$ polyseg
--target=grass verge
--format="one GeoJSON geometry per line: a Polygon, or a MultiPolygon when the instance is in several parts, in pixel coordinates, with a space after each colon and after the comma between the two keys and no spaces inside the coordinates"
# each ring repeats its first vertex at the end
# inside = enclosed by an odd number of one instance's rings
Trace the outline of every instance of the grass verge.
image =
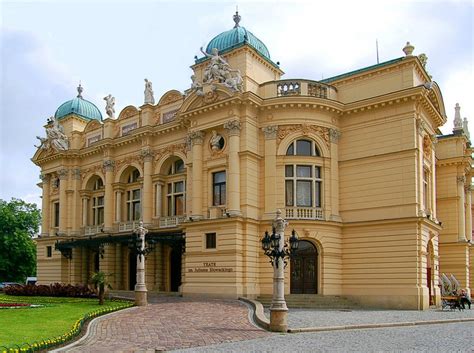
{"type": "Polygon", "coordinates": [[[29,352],[47,349],[68,342],[79,334],[85,321],[110,312],[133,306],[131,302],[105,300],[104,306],[98,305],[98,299],[67,298],[49,297],[32,297],[10,296],[0,293],[0,303],[6,303],[10,302],[21,303],[41,304],[41,307],[29,308],[0,309],[0,321],[2,328],[0,332],[0,353],[11,352],[29,352]]]}

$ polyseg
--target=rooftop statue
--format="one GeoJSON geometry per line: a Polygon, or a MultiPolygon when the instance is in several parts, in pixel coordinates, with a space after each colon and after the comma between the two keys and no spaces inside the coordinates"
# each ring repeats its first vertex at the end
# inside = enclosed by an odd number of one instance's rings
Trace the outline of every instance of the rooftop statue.
{"type": "Polygon", "coordinates": [[[111,118],[114,119],[115,117],[115,107],[114,109],[115,103],[115,97],[113,97],[110,93],[108,96],[104,97],[104,99],[106,102],[106,113],[110,119],[111,118]]]}
{"type": "Polygon", "coordinates": [[[204,95],[202,87],[202,85],[197,79],[195,75],[192,75],[191,78],[192,82],[191,89],[192,91],[196,91],[196,93],[199,97],[200,96],[204,95]]]}
{"type": "Polygon", "coordinates": [[[146,104],[150,104],[154,105],[155,104],[154,93],[152,87],[152,82],[145,78],[145,84],[144,99],[144,103],[146,104]]]}
{"type": "Polygon", "coordinates": [[[208,58],[210,58],[210,62],[204,71],[203,83],[211,83],[215,81],[222,83],[235,91],[242,91],[242,78],[239,70],[233,70],[229,65],[226,60],[221,57],[218,53],[218,49],[214,48],[212,49],[211,54],[206,53],[201,46],[200,51],[208,58]]]}
{"type": "Polygon", "coordinates": [[[48,124],[46,128],[46,133],[47,137],[43,138],[38,136],[35,137],[40,140],[41,144],[34,147],[44,150],[65,151],[69,149],[69,144],[68,137],[65,135],[63,127],[59,124],[58,120],[53,116],[48,119],[48,124]]]}

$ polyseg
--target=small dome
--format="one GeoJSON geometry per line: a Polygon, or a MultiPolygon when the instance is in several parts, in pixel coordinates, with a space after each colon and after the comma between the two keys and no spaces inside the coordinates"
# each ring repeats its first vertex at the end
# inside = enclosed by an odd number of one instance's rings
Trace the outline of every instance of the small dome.
{"type": "Polygon", "coordinates": [[[223,52],[227,50],[231,49],[239,45],[246,43],[253,47],[256,51],[267,59],[270,59],[270,54],[265,44],[259,39],[249,31],[244,28],[239,26],[240,18],[237,11],[234,17],[235,25],[233,29],[222,33],[213,38],[209,43],[206,48],[206,52],[210,55],[213,48],[217,48],[219,52],[223,52]]]}
{"type": "Polygon", "coordinates": [[[84,99],[81,94],[83,89],[79,84],[78,91],[78,96],[75,98],[62,104],[58,108],[55,113],[55,118],[60,119],[70,114],[74,114],[90,120],[94,119],[100,121],[102,120],[102,116],[100,110],[92,103],[84,99]]]}

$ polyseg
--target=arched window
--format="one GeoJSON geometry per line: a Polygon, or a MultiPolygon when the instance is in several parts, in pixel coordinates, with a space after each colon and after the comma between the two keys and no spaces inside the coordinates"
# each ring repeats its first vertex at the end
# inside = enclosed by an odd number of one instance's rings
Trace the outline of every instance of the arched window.
{"type": "Polygon", "coordinates": [[[292,155],[301,156],[320,156],[320,152],[315,142],[311,140],[304,139],[300,139],[292,142],[288,148],[286,154],[288,156],[294,156],[292,155]]]}
{"type": "Polygon", "coordinates": [[[88,209],[89,216],[87,217],[89,221],[85,223],[91,226],[101,226],[104,222],[104,184],[102,178],[96,175],[88,183],[88,187],[90,191],[92,188],[89,210],[88,209]]]}
{"type": "Polygon", "coordinates": [[[127,221],[136,221],[140,220],[141,216],[141,185],[137,182],[139,182],[140,174],[138,170],[135,168],[130,171],[127,180],[128,184],[126,194],[126,203],[127,221]]]}
{"type": "Polygon", "coordinates": [[[166,193],[167,211],[167,215],[171,217],[174,216],[181,216],[185,214],[185,193],[186,185],[184,177],[185,167],[183,160],[177,159],[170,164],[168,171],[168,176],[166,184],[166,193]]]}

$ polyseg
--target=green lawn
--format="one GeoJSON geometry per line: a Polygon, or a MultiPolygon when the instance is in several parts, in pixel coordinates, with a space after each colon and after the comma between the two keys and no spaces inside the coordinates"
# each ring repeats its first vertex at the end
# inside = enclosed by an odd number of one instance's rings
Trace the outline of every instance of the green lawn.
{"type": "Polygon", "coordinates": [[[0,309],[0,346],[5,346],[20,345],[24,343],[30,344],[48,339],[52,339],[63,335],[69,332],[77,321],[89,313],[101,310],[112,310],[113,307],[126,306],[130,306],[130,303],[111,301],[106,300],[103,306],[98,305],[98,299],[61,298],[41,297],[25,297],[7,296],[4,294],[0,294],[0,302],[22,302],[38,304],[44,304],[44,307],[34,308],[8,309],[0,309]]]}

